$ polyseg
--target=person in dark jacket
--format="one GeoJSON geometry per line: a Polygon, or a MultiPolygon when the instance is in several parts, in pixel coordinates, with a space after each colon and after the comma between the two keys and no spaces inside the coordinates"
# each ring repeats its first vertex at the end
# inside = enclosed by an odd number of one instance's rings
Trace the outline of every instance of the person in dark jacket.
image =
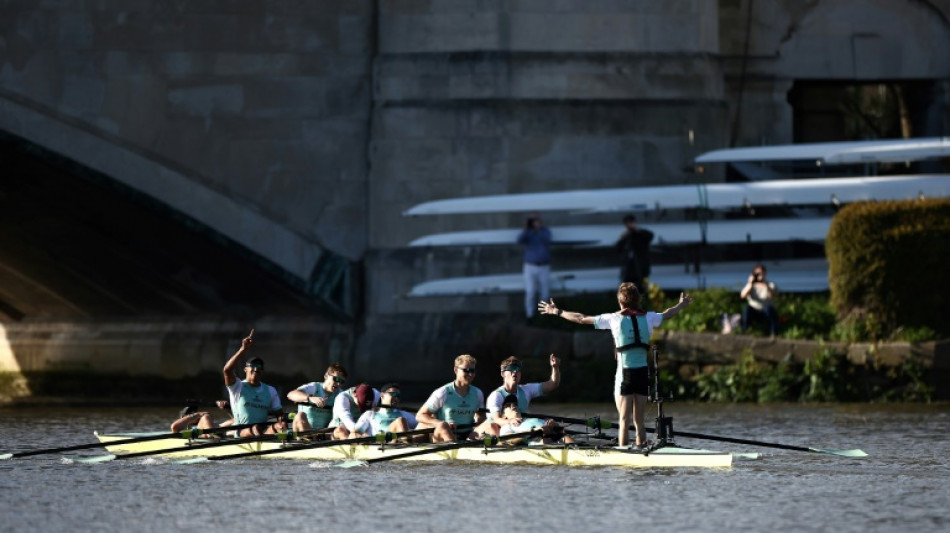
{"type": "Polygon", "coordinates": [[[644,279],[650,275],[651,268],[649,257],[649,246],[655,236],[651,231],[638,227],[637,220],[633,214],[628,214],[622,219],[626,229],[615,245],[615,248],[621,256],[621,282],[633,282],[641,293],[645,293],[644,279]]]}

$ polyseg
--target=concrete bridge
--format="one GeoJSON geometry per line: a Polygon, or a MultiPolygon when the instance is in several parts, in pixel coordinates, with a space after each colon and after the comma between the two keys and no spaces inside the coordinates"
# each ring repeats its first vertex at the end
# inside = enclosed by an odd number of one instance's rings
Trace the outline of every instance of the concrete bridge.
{"type": "Polygon", "coordinates": [[[435,277],[519,269],[518,250],[409,251],[403,245],[427,232],[511,226],[521,214],[448,219],[404,219],[401,211],[419,202],[448,196],[695,182],[723,177],[693,174],[691,160],[700,152],[729,145],[813,141],[824,110],[788,102],[802,80],[841,81],[914,80],[924,103],[913,109],[925,135],[947,135],[950,56],[934,51],[950,49],[950,1],[842,0],[804,5],[792,0],[766,3],[688,0],[671,2],[345,0],[293,3],[266,0],[211,3],[180,0],[59,0],[46,2],[5,2],[0,5],[0,309],[0,369],[30,373],[66,368],[173,377],[217,369],[248,327],[269,324],[257,348],[286,374],[317,375],[330,360],[343,360],[363,379],[442,380],[452,356],[471,349],[471,337],[452,330],[479,324],[466,314],[505,315],[516,307],[505,296],[430,302],[397,298],[413,284],[435,277]]]}

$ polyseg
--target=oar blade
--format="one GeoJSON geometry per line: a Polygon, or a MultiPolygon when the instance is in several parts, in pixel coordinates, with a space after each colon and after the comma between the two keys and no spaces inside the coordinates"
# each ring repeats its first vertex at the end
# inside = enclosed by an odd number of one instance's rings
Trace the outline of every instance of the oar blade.
{"type": "Polygon", "coordinates": [[[358,460],[348,460],[333,464],[332,466],[338,468],[351,468],[365,466],[370,465],[366,461],[358,460]]]}
{"type": "Polygon", "coordinates": [[[3,453],[5,454],[0,454],[0,460],[8,460],[13,458],[13,453],[3,453]]]}
{"type": "Polygon", "coordinates": [[[93,456],[71,457],[70,459],[75,462],[82,463],[96,463],[107,462],[115,460],[117,456],[109,454],[111,455],[97,455],[93,456]]]}
{"type": "Polygon", "coordinates": [[[830,449],[810,448],[810,450],[819,453],[829,454],[848,457],[865,457],[869,455],[861,449],[830,449]]]}
{"type": "Polygon", "coordinates": [[[751,461],[757,460],[761,457],[759,453],[751,452],[733,452],[732,455],[734,460],[738,460],[751,461]]]}
{"type": "Polygon", "coordinates": [[[192,464],[206,462],[210,461],[208,457],[200,456],[202,457],[194,457],[183,459],[173,461],[177,464],[192,464]]]}

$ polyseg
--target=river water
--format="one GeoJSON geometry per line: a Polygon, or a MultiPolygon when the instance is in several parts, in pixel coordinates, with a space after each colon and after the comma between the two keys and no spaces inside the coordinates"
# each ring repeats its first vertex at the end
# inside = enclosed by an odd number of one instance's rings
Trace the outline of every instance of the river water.
{"type": "MultiPolygon", "coordinates": [[[[678,430],[821,448],[861,448],[871,455],[860,459],[680,438],[678,444],[713,449],[764,453],[757,461],[739,461],[730,469],[649,469],[384,463],[344,470],[306,461],[242,460],[183,465],[148,458],[92,464],[71,463],[62,455],[47,455],[0,461],[0,531],[292,531],[313,532],[368,531],[447,532],[504,531],[716,531],[945,531],[950,529],[950,442],[950,406],[946,405],[665,405],[678,430]]],[[[96,409],[0,408],[0,453],[94,442],[92,431],[165,431],[178,410],[150,408],[96,409]]],[[[531,410],[567,416],[613,415],[610,405],[536,405],[531,410]]],[[[104,453],[93,450],[74,454],[104,453]]]]}

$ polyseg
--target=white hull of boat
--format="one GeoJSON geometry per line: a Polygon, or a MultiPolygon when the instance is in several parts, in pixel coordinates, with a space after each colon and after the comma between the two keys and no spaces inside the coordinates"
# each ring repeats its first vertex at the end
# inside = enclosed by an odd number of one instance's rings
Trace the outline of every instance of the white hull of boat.
{"type": "Polygon", "coordinates": [[[715,150],[702,154],[695,159],[696,164],[745,162],[754,161],[778,161],[811,160],[825,164],[882,163],[902,162],[945,157],[950,157],[950,138],[933,137],[923,138],[821,143],[808,143],[736,148],[715,150]]]}
{"type": "Polygon", "coordinates": [[[706,208],[715,210],[759,206],[836,205],[865,200],[887,200],[914,199],[920,197],[950,197],[950,176],[942,174],[902,176],[782,180],[760,182],[707,184],[583,190],[499,195],[438,200],[419,204],[405,211],[404,215],[447,215],[481,213],[515,213],[533,211],[623,212],[668,209],[706,208]]]}
{"type": "MultiPolygon", "coordinates": [[[[625,448],[582,446],[510,446],[500,445],[491,448],[469,447],[418,455],[394,460],[401,461],[458,461],[497,464],[521,464],[577,466],[673,467],[730,467],[734,456],[730,453],[674,447],[661,448],[646,454],[625,448]]],[[[262,459],[291,459],[315,461],[362,461],[383,457],[388,457],[439,445],[342,445],[295,449],[290,445],[285,452],[262,455],[262,459]]],[[[116,454],[163,450],[178,447],[177,451],[161,454],[162,457],[183,459],[187,458],[223,456],[279,448],[281,444],[260,442],[191,450],[183,439],[167,439],[106,447],[110,453],[116,454]]],[[[98,435],[103,443],[136,435],[132,434],[98,435]]]]}
{"type": "MultiPolygon", "coordinates": [[[[820,242],[825,239],[831,222],[831,218],[789,218],[783,219],[709,220],[706,225],[706,242],[710,244],[723,244],[757,242],[804,241],[820,242]]],[[[501,229],[457,232],[434,234],[418,238],[410,243],[410,247],[443,246],[515,245],[520,229],[501,229]]],[[[552,244],[573,245],[587,247],[612,247],[620,236],[623,229],[620,225],[588,225],[584,226],[558,226],[551,228],[552,244]]],[[[678,245],[702,242],[702,228],[698,222],[640,224],[644,228],[655,233],[653,245],[678,245]]]]}
{"type": "MultiPolygon", "coordinates": [[[[746,282],[753,263],[743,262],[702,265],[706,270],[699,274],[683,272],[683,266],[667,265],[653,267],[649,281],[666,290],[686,290],[710,288],[721,288],[738,291],[746,282]]],[[[513,273],[485,276],[450,278],[429,281],[416,285],[406,294],[410,297],[434,297],[468,295],[487,295],[523,293],[525,288],[522,273],[513,273]]],[[[824,259],[774,262],[764,262],[768,270],[770,280],[776,283],[781,292],[816,292],[828,290],[828,264],[824,259]]],[[[615,292],[619,283],[619,267],[613,268],[566,270],[551,272],[551,290],[555,293],[615,292]]]]}

